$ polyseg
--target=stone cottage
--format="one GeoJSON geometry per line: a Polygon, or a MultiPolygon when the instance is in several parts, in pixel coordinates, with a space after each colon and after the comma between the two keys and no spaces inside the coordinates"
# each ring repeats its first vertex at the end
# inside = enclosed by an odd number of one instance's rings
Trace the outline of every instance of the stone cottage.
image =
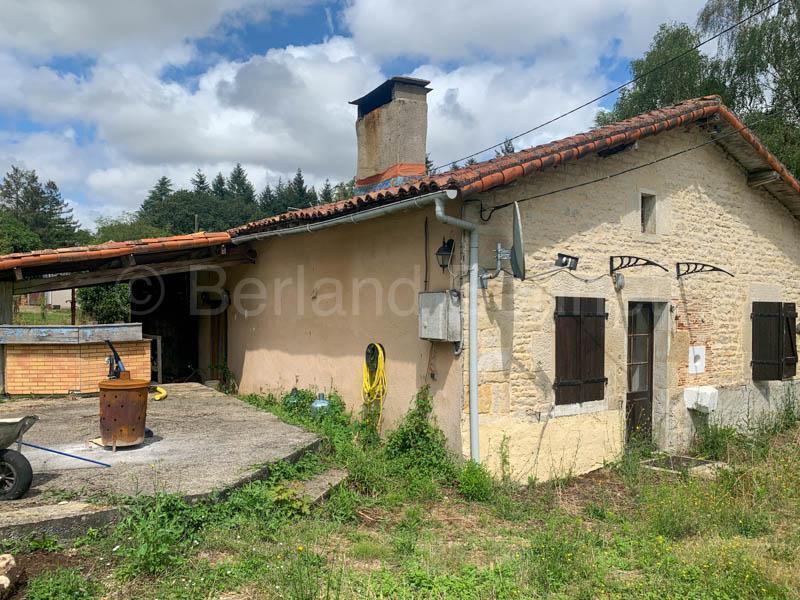
{"type": "Polygon", "coordinates": [[[699,98],[564,139],[430,177],[424,173],[427,82],[397,77],[358,100],[358,196],[346,201],[296,211],[241,226],[230,232],[235,243],[250,243],[258,252],[258,262],[229,270],[226,286],[229,292],[251,277],[267,282],[266,307],[257,316],[244,307],[229,312],[229,364],[245,391],[302,385],[338,389],[354,411],[360,406],[361,365],[366,344],[375,341],[386,346],[389,388],[385,426],[389,428],[405,413],[417,388],[428,383],[435,394],[437,419],[454,447],[498,470],[504,453],[516,480],[585,472],[616,458],[631,435],[649,435],[660,448],[678,450],[689,446],[697,424],[708,419],[747,428],[794,396],[796,355],[795,304],[800,298],[800,184],[717,97],[699,98]],[[458,297],[462,326],[459,344],[420,339],[418,293],[450,290],[458,297]],[[496,252],[513,246],[515,201],[524,241],[525,279],[514,278],[496,252]],[[473,340],[470,336],[470,242],[478,246],[473,340]],[[443,271],[433,258],[440,240],[455,240],[452,262],[443,271]],[[392,290],[397,310],[387,310],[392,290]]]}
{"type": "MultiPolygon", "coordinates": [[[[177,307],[168,315],[183,352],[191,348],[201,369],[224,361],[243,393],[288,390],[295,386],[338,390],[354,413],[360,410],[364,351],[371,342],[385,347],[388,388],[382,429],[394,428],[423,384],[431,387],[436,418],[454,449],[499,471],[504,461],[517,481],[584,473],[618,457],[627,440],[644,435],[666,450],[687,448],[699,424],[710,421],[748,428],[794,399],[796,362],[796,304],[800,297],[800,184],[717,97],[698,98],[560,140],[442,173],[425,175],[428,81],[394,77],[358,100],[356,197],[267,218],[206,238],[203,257],[170,262],[170,278],[203,268],[209,272],[192,277],[193,313],[175,329],[177,307]]],[[[27,284],[25,272],[12,273],[18,262],[0,256],[0,277],[23,289],[53,288],[54,277],[27,284]]],[[[94,266],[92,275],[60,276],[69,286],[90,285],[102,274],[126,277],[115,265],[94,266]]],[[[146,247],[161,251],[173,242],[149,239],[146,247]]]]}

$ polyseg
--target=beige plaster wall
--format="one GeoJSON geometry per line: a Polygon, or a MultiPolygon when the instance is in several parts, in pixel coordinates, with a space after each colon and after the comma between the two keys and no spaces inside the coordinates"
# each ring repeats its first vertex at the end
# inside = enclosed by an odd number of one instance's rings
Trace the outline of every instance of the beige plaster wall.
{"type": "MultiPolygon", "coordinates": [[[[750,312],[753,299],[800,301],[800,224],[774,197],[747,187],[743,169],[712,145],[617,178],[521,204],[529,279],[523,282],[502,274],[479,294],[481,454],[490,465],[498,466],[501,439],[507,436],[513,475],[518,479],[584,471],[616,457],[622,445],[626,383],[626,334],[628,302],[639,299],[658,302],[663,310],[657,323],[655,437],[663,447],[680,448],[690,444],[695,420],[684,406],[682,392],[686,386],[712,385],[722,388],[750,387],[750,312]],[[573,416],[559,416],[564,409],[554,407],[554,297],[561,295],[605,297],[609,315],[606,332],[606,397],[600,404],[572,407],[573,416]],[[624,254],[643,256],[669,267],[667,273],[652,267],[625,270],[625,288],[617,293],[608,274],[608,256],[624,254]],[[694,275],[678,282],[673,272],[676,260],[712,263],[735,273],[735,279],[719,274],[694,275]],[[640,232],[639,199],[642,191],[657,196],[657,230],[653,235],[640,232]],[[580,260],[577,272],[545,275],[558,252],[578,255],[580,260]],[[704,346],[707,370],[700,374],[688,374],[689,346],[704,346]]],[[[605,158],[588,158],[558,169],[536,174],[511,187],[482,195],[484,207],[572,185],[635,166],[708,140],[702,132],[695,129],[667,133],[639,143],[636,149],[605,158]]],[[[481,265],[493,265],[496,241],[511,245],[511,210],[499,210],[481,229],[481,265]]],[[[462,441],[468,453],[467,410],[462,411],[462,441]]],[[[467,217],[478,222],[477,205],[468,205],[467,217]]]]}
{"type": "Polygon", "coordinates": [[[433,393],[436,417],[454,448],[460,448],[460,405],[463,392],[460,367],[451,344],[429,342],[418,339],[417,294],[424,288],[425,258],[429,260],[429,290],[438,291],[457,285],[437,266],[434,255],[443,237],[459,239],[458,232],[437,222],[432,209],[411,211],[357,225],[344,225],[316,232],[269,239],[255,244],[258,255],[256,264],[229,269],[226,287],[232,294],[234,304],[228,309],[229,337],[229,365],[240,383],[241,392],[287,391],[296,385],[326,391],[334,387],[356,414],[361,406],[362,365],[367,344],[380,341],[387,351],[388,394],[384,411],[384,430],[391,429],[408,409],[418,388],[428,383],[433,393]],[[242,292],[265,296],[264,310],[257,312],[259,300],[235,300],[242,292]],[[429,229],[427,250],[425,246],[425,220],[429,229]],[[337,306],[334,298],[339,289],[342,303],[337,306]]]}

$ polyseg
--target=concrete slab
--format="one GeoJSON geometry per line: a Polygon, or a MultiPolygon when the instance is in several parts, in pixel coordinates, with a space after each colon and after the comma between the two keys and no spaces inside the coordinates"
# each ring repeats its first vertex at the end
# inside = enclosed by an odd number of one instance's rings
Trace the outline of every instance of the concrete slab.
{"type": "Polygon", "coordinates": [[[75,508],[76,514],[85,515],[98,511],[98,500],[109,494],[152,494],[158,491],[182,494],[192,499],[231,488],[266,475],[269,464],[282,460],[294,460],[319,446],[320,438],[302,429],[282,422],[273,415],[256,409],[233,397],[196,383],[164,385],[170,396],[164,401],[148,403],[147,424],[156,434],[138,448],[111,450],[98,447],[88,442],[99,435],[98,397],[17,399],[0,404],[0,417],[14,417],[35,414],[41,419],[25,436],[25,441],[111,464],[110,469],[37,450],[23,447],[23,452],[32,463],[34,479],[31,491],[21,500],[0,502],[0,537],[7,532],[6,526],[23,525],[11,515],[36,514],[41,521],[49,512],[44,508],[50,505],[53,518],[63,518],[63,509],[57,508],[62,501],[91,500],[94,504],[75,508]]]}

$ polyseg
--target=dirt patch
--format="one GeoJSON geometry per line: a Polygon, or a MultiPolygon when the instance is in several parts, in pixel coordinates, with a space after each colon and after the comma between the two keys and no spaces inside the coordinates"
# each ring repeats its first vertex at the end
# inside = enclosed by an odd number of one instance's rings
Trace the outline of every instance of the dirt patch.
{"type": "Polygon", "coordinates": [[[54,552],[38,551],[27,554],[15,555],[16,562],[23,569],[23,579],[15,594],[11,598],[11,600],[21,600],[24,596],[27,581],[43,573],[61,568],[79,568],[85,573],[91,570],[92,560],[88,558],[69,551],[63,552],[54,552]]]}
{"type": "Polygon", "coordinates": [[[556,490],[557,504],[570,514],[577,515],[584,513],[586,507],[592,504],[605,503],[613,510],[619,512],[633,507],[633,498],[629,489],[619,475],[611,469],[602,469],[574,479],[556,490]]]}

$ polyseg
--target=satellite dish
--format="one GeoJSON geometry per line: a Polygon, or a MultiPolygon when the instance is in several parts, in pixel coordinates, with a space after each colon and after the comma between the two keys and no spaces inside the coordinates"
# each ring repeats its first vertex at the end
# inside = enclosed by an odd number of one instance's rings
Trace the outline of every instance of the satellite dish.
{"type": "Polygon", "coordinates": [[[518,202],[514,202],[513,211],[513,245],[510,252],[510,258],[512,270],[514,277],[524,281],[526,275],[525,258],[521,219],[518,202]]]}

